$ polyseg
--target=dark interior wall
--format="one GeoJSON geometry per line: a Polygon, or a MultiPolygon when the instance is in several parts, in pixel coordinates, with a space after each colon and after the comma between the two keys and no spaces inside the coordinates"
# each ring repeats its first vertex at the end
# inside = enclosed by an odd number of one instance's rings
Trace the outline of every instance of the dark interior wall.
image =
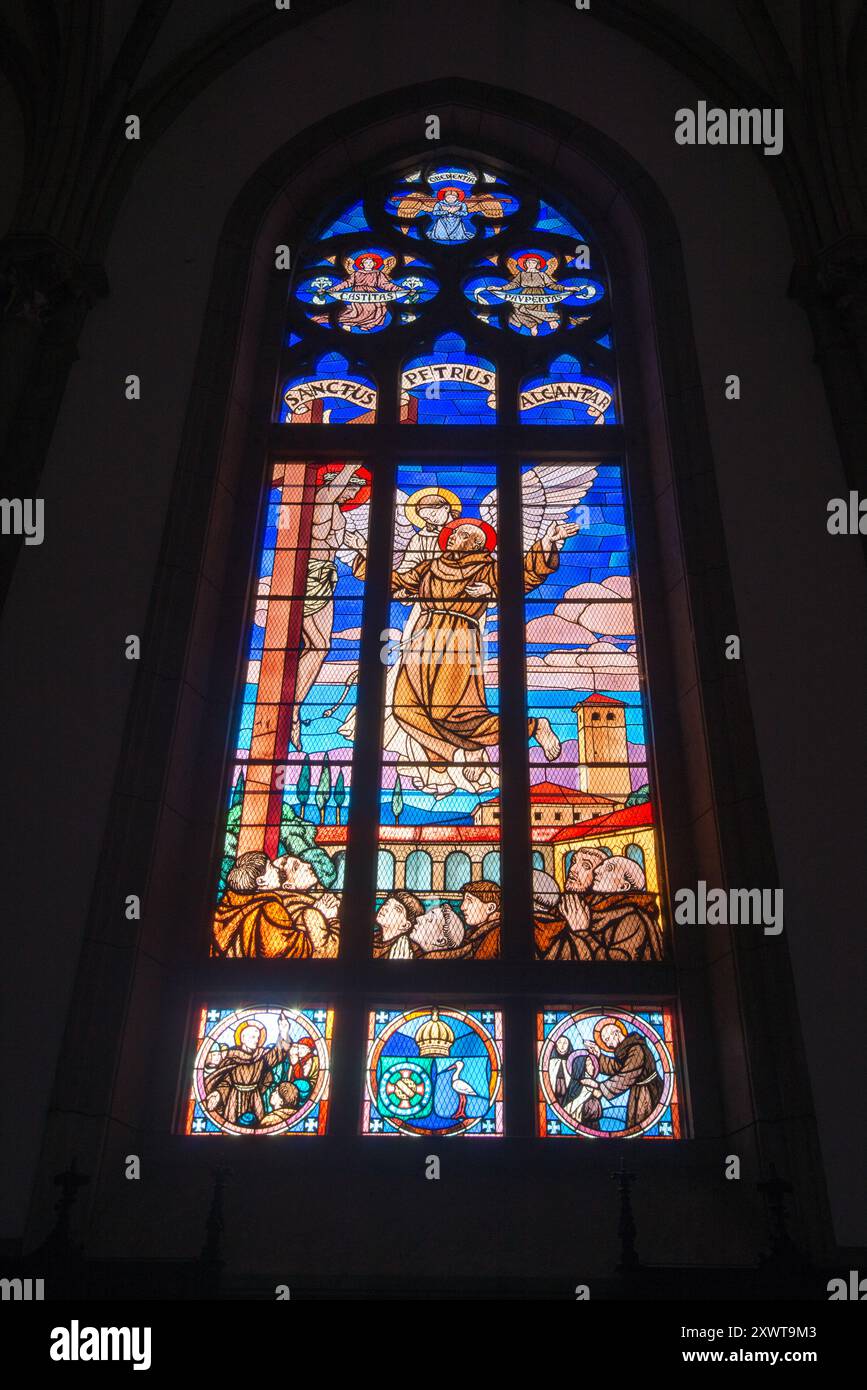
{"type": "Polygon", "coordinates": [[[21,113],[13,90],[5,78],[0,77],[0,127],[4,134],[4,175],[0,188],[0,229],[5,232],[14,214],[20,190],[25,149],[25,141],[21,113]]]}
{"type": "MultiPolygon", "coordinates": [[[[9,784],[28,789],[3,850],[9,852],[10,917],[23,923],[10,1009],[17,1047],[29,1065],[14,1066],[10,1100],[18,1118],[17,1168],[4,1186],[4,1233],[20,1232],[106,821],[134,669],[123,659],[123,636],[143,631],[191,389],[207,408],[208,381],[193,380],[217,240],[239,188],[291,134],[364,97],[450,72],[551,102],[608,134],[644,167],[669,203],[680,233],[745,659],[780,873],[786,892],[788,934],[839,1238],[847,1244],[865,1238],[856,1225],[857,1161],[862,1148],[853,1132],[836,1057],[853,1054],[862,989],[841,952],[827,950],[828,932],[847,919],[851,891],[839,863],[858,862],[859,768],[846,749],[864,747],[863,672],[846,634],[864,630],[864,568],[852,541],[826,537],[826,498],[845,491],[805,318],[785,295],[792,251],[781,214],[760,158],[745,150],[684,151],[673,140],[673,110],[703,95],[636,45],[583,17],[545,12],[545,23],[521,26],[521,6],[461,6],[461,44],[446,25],[426,31],[420,6],[389,12],[387,28],[372,37],[370,14],[344,9],[338,42],[328,18],[248,56],[198,97],[146,158],[119,214],[105,260],[112,293],[91,312],[62,408],[41,494],[47,499],[46,545],[24,551],[2,630],[14,660],[4,668],[0,709],[13,732],[6,761],[9,784]],[[52,894],[48,921],[32,928],[32,883],[46,880],[45,808],[75,804],[75,815],[61,816],[50,842],[52,894]],[[730,371],[740,373],[744,397],[736,404],[724,401],[723,380],[730,371]],[[551,71],[550,46],[576,52],[576,69],[551,71]],[[143,401],[123,400],[123,376],[142,374],[143,401]],[[490,38],[505,21],[521,26],[521,45],[490,38]],[[834,681],[834,740],[825,739],[829,681],[834,681]]],[[[480,118],[475,142],[500,144],[503,125],[492,114],[480,118]]],[[[539,156],[559,158],[569,178],[567,152],[540,140],[539,156]]],[[[417,116],[406,120],[406,138],[424,139],[417,116]]],[[[150,786],[125,788],[129,796],[156,794],[150,786]]],[[[353,140],[333,155],[341,169],[353,140]]]]}

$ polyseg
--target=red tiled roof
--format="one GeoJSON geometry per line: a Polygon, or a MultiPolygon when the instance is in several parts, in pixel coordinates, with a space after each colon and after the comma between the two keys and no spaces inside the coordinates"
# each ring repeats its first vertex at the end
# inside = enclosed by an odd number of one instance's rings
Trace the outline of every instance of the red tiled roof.
{"type": "Polygon", "coordinates": [[[555,783],[545,781],[533,784],[530,789],[531,801],[558,801],[581,805],[596,804],[609,804],[613,806],[618,804],[614,798],[597,794],[591,794],[577,790],[555,783]]]}
{"type": "Polygon", "coordinates": [[[628,829],[653,825],[653,813],[652,804],[648,801],[635,805],[623,808],[612,813],[559,830],[552,838],[553,841],[572,840],[623,829],[628,829]]]}
{"type": "MultiPolygon", "coordinates": [[[[602,795],[585,793],[557,783],[543,781],[531,785],[530,792],[531,802],[548,802],[577,805],[599,805],[606,804],[614,806],[619,804],[615,798],[602,795]]],[[[485,806],[498,806],[500,797],[495,797],[482,804],[485,806]]]]}

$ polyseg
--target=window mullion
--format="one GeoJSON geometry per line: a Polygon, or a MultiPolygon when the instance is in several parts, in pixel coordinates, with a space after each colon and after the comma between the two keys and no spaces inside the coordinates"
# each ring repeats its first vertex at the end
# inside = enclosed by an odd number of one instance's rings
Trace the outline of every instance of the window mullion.
{"type": "MultiPolygon", "coordinates": [[[[525,965],[533,959],[531,848],[528,830],[529,772],[525,671],[522,498],[519,453],[508,448],[498,451],[499,657],[500,667],[499,696],[500,705],[501,809],[502,953],[505,961],[525,965]]],[[[509,1089],[506,1113],[506,1135],[525,1138],[533,1133],[534,1084],[532,1066],[534,1009],[526,999],[496,1001],[506,1007],[504,1026],[504,1060],[509,1089]]],[[[498,387],[500,419],[505,425],[515,425],[518,378],[511,362],[500,363],[498,387]]]]}
{"type": "MultiPolygon", "coordinates": [[[[370,959],[378,851],[380,752],[384,691],[380,633],[387,626],[390,595],[390,569],[396,460],[392,454],[378,452],[365,460],[373,473],[357,698],[352,785],[341,923],[340,975],[343,982],[364,977],[370,959]]],[[[346,1137],[357,1134],[359,1119],[359,1087],[366,1050],[367,1014],[374,1001],[351,989],[341,989],[332,1049],[334,1084],[329,1132],[346,1137]]]]}
{"type": "Polygon", "coordinates": [[[367,555],[353,769],[353,782],[346,864],[344,915],[341,945],[341,960],[359,963],[370,959],[372,922],[378,845],[380,758],[384,689],[381,633],[388,625],[396,458],[391,454],[378,454],[372,464],[373,482],[367,555]]]}
{"type": "MultiPolygon", "coordinates": [[[[360,964],[370,959],[378,845],[380,756],[384,690],[381,632],[388,626],[396,457],[391,451],[376,446],[366,460],[373,476],[365,570],[365,587],[353,757],[353,781],[347,849],[344,906],[340,955],[343,962],[360,964]]],[[[378,375],[377,424],[369,428],[381,439],[381,426],[390,426],[398,415],[398,363],[394,354],[386,354],[378,375]]]]}
{"type": "MultiPolygon", "coordinates": [[[[518,454],[507,448],[498,450],[498,518],[499,612],[498,616],[501,789],[501,852],[504,913],[502,945],[503,958],[515,961],[532,959],[530,858],[527,840],[527,809],[529,794],[526,703],[524,671],[523,554],[521,511],[520,464],[518,454]]],[[[517,373],[508,357],[498,368],[498,412],[502,424],[513,425],[516,412],[517,373]]]]}

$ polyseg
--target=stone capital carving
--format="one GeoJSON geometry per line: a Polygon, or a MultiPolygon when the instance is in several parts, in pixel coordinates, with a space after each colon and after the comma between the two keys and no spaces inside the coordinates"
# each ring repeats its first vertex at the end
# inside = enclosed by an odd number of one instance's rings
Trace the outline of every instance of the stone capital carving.
{"type": "Polygon", "coordinates": [[[0,313],[3,319],[29,322],[42,327],[74,304],[84,314],[97,299],[108,292],[107,279],[101,266],[83,262],[77,254],[48,236],[17,233],[0,240],[0,313]]]}
{"type": "Polygon", "coordinates": [[[816,255],[810,263],[797,265],[793,270],[790,287],[793,296],[803,302],[822,302],[836,312],[851,331],[861,334],[867,327],[867,235],[852,234],[825,248],[816,255]]]}

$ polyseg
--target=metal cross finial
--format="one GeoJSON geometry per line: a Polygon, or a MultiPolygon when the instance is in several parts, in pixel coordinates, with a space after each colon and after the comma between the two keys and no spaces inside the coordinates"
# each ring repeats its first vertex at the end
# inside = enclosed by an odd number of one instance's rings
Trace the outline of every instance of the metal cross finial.
{"type": "Polygon", "coordinates": [[[60,1188],[60,1195],[55,1206],[57,1217],[53,1234],[54,1239],[67,1239],[70,1213],[76,1201],[79,1189],[89,1184],[90,1177],[77,1172],[77,1159],[73,1157],[67,1169],[55,1175],[53,1184],[60,1188]]]}

